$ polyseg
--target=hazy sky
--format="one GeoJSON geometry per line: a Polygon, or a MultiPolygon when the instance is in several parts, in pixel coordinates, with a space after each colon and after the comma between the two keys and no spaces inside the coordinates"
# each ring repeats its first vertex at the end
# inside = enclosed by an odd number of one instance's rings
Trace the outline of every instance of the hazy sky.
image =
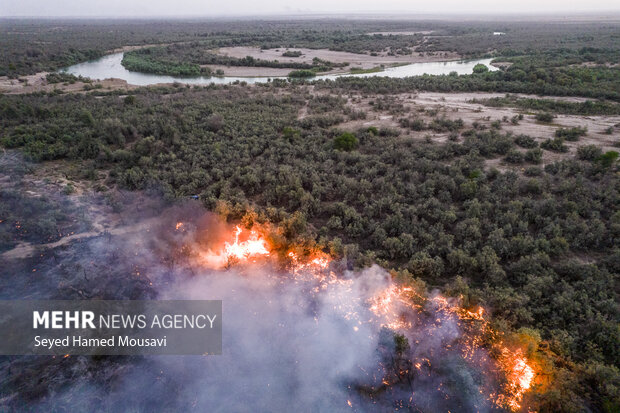
{"type": "Polygon", "coordinates": [[[211,16],[234,15],[315,13],[340,13],[395,12],[436,14],[451,13],[522,13],[551,12],[565,15],[577,12],[585,12],[620,11],[620,0],[523,0],[506,2],[501,0],[423,0],[310,0],[185,0],[0,0],[0,16],[124,16],[137,17],[160,16],[211,16]]]}

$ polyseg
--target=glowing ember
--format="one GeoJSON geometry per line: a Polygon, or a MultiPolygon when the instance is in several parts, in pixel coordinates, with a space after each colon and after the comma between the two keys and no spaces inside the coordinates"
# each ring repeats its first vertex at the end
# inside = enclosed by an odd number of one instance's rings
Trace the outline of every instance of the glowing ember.
{"type": "MultiPolygon", "coordinates": [[[[447,343],[444,348],[449,350],[453,346],[460,351],[463,359],[473,362],[480,359],[480,355],[490,349],[497,350],[491,353],[499,354],[494,361],[507,381],[500,393],[489,394],[488,399],[500,408],[515,411],[520,409],[524,394],[531,388],[535,372],[521,350],[511,351],[497,333],[491,327],[482,307],[464,308],[459,304],[462,300],[435,295],[428,300],[426,294],[418,292],[412,287],[399,285],[392,281],[388,281],[386,288],[377,292],[369,292],[365,300],[372,315],[371,319],[364,319],[355,311],[356,303],[349,302],[351,297],[350,293],[353,280],[340,276],[330,269],[330,257],[319,250],[299,256],[294,250],[287,253],[289,267],[295,280],[310,281],[313,286],[309,293],[316,294],[330,290],[334,296],[334,308],[348,320],[354,320],[359,326],[366,323],[388,328],[406,335],[412,328],[417,313],[431,309],[436,325],[454,322],[463,332],[457,343],[447,343]],[[484,339],[490,335],[497,338],[491,343],[484,339]]],[[[243,229],[237,225],[234,234],[234,242],[226,242],[223,248],[216,252],[209,251],[200,253],[204,263],[215,268],[223,268],[233,263],[254,262],[257,258],[270,256],[270,247],[266,240],[256,231],[252,230],[247,237],[242,237],[243,229]]],[[[430,367],[430,360],[423,358],[414,358],[409,366],[421,372],[424,366],[430,367]]],[[[388,387],[394,381],[383,377],[382,383],[388,387]]],[[[398,374],[403,377],[409,372],[406,368],[398,374]]],[[[178,223],[176,229],[182,229],[183,223],[178,223]]],[[[353,326],[353,331],[360,331],[358,326],[353,326]]],[[[349,399],[348,405],[353,406],[349,399]]]]}
{"type": "MultiPolygon", "coordinates": [[[[293,266],[293,271],[296,272],[306,269],[325,269],[329,266],[330,262],[329,257],[325,254],[321,252],[316,252],[307,257],[303,261],[295,252],[291,251],[288,254],[288,258],[289,257],[293,266]]],[[[318,277],[318,274],[313,274],[318,277]]]]}
{"type": "Polygon", "coordinates": [[[407,311],[417,306],[413,304],[412,299],[419,295],[410,287],[402,287],[392,283],[389,287],[369,300],[370,310],[382,321],[382,325],[393,330],[405,330],[412,327],[411,322],[407,320],[407,311]]]}

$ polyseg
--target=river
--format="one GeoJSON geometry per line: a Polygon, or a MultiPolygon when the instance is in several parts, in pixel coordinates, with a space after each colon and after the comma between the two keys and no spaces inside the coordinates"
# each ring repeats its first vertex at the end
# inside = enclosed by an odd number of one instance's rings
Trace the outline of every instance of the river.
{"type": "MultiPolygon", "coordinates": [[[[187,84],[229,84],[237,81],[250,83],[260,83],[278,77],[233,77],[229,76],[217,77],[178,77],[129,71],[121,65],[123,52],[107,55],[99,59],[74,65],[61,70],[63,72],[94,79],[118,78],[127,81],[129,84],[143,86],[161,83],[170,83],[177,82],[187,84]]],[[[399,78],[426,74],[435,75],[448,74],[452,72],[459,74],[471,74],[474,66],[480,63],[485,65],[492,71],[498,69],[490,65],[491,59],[480,59],[478,60],[415,63],[394,67],[388,67],[382,72],[354,74],[341,74],[321,75],[311,78],[312,80],[325,79],[333,79],[344,76],[360,77],[381,76],[399,78]]]]}

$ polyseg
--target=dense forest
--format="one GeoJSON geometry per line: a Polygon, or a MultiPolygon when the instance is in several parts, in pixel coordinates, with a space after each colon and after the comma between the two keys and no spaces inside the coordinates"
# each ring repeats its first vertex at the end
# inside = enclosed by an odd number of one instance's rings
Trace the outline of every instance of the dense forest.
{"type": "MultiPolygon", "coordinates": [[[[422,144],[388,129],[340,130],[337,125],[352,115],[346,108],[343,96],[314,96],[303,86],[266,85],[250,90],[240,86],[144,89],[124,98],[114,94],[5,96],[0,99],[1,143],[6,148],[22,148],[33,160],[70,159],[84,162],[85,176],[98,176],[86,171],[111,170],[99,190],[118,185],[124,188],[156,190],[169,199],[198,195],[205,206],[235,220],[251,213],[282,226],[290,240],[313,239],[352,269],[376,262],[433,286],[442,287],[492,307],[497,321],[512,329],[533,328],[548,344],[547,353],[557,372],[553,390],[540,396],[542,411],[577,410],[581,402],[603,409],[616,405],[619,362],[616,287],[620,253],[617,247],[620,234],[620,182],[615,161],[607,162],[600,155],[571,157],[538,168],[539,156],[516,160],[534,165],[525,175],[485,168],[485,158],[508,157],[517,145],[538,148],[524,137],[512,137],[496,129],[477,129],[462,122],[447,122],[438,115],[422,126],[455,132],[456,139],[444,144],[422,144]],[[299,120],[296,114],[306,105],[310,115],[299,120]]],[[[418,127],[403,121],[405,127],[418,127]]]]}
{"type": "MultiPolygon", "coordinates": [[[[553,125],[557,115],[620,116],[620,35],[616,24],[521,22],[364,21],[327,19],[295,21],[54,21],[3,20],[0,24],[0,76],[18,77],[97,58],[114,49],[132,45],[145,47],[125,53],[123,65],[131,70],[183,76],[212,75],[206,64],[295,68],[301,79],[277,80],[256,85],[190,86],[179,84],[117,90],[96,89],[89,84],[77,94],[60,90],[19,95],[0,95],[0,146],[6,155],[20,151],[29,161],[56,165],[71,180],[90,183],[93,190],[104,195],[119,190],[144,191],[170,202],[191,197],[231,221],[271,222],[283,231],[280,242],[317,247],[332,255],[342,269],[358,269],[377,263],[398,277],[461,298],[468,305],[481,304],[493,311],[493,325],[498,331],[519,332],[536,339],[532,351],[550,374],[548,389],[534,395],[538,412],[620,411],[620,341],[618,295],[620,264],[620,174],[617,150],[583,142],[587,127],[553,125]],[[478,66],[473,74],[398,78],[376,77],[313,81],[302,78],[337,66],[332,62],[292,63],[222,56],[211,52],[214,48],[240,45],[267,48],[322,48],[367,54],[386,52],[395,54],[455,52],[462,56],[493,57],[501,71],[478,66]],[[504,119],[465,120],[434,106],[411,107],[399,102],[399,96],[421,92],[502,92],[502,97],[471,98],[481,107],[514,108],[519,112],[504,119]],[[502,125],[518,125],[526,117],[553,128],[547,136],[508,133],[502,125]],[[392,128],[366,121],[370,111],[395,121],[392,128]],[[375,34],[381,32],[406,31],[413,34],[375,34]],[[357,108],[363,98],[370,108],[357,108]]],[[[0,252],[10,250],[21,242],[44,243],[60,239],[60,232],[84,230],[84,223],[67,215],[55,197],[28,197],[15,189],[0,191],[0,252]]],[[[53,85],[86,80],[50,72],[44,79],[53,85]]],[[[610,139],[620,148],[619,124],[594,133],[610,139]]],[[[69,184],[64,189],[68,195],[76,190],[69,184]]]]}

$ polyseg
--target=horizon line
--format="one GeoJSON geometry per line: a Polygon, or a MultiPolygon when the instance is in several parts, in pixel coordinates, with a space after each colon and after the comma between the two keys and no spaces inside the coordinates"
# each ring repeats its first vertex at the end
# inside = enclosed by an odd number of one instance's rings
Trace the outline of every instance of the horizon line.
{"type": "Polygon", "coordinates": [[[556,19],[562,19],[568,17],[599,17],[602,21],[620,17],[620,8],[611,10],[583,11],[540,11],[526,12],[520,11],[486,12],[481,11],[469,12],[425,12],[403,11],[357,11],[353,13],[345,12],[328,12],[314,11],[310,12],[298,11],[290,11],[240,14],[236,13],[198,14],[163,14],[143,15],[139,16],[126,14],[94,15],[96,14],[80,15],[10,15],[4,16],[0,14],[0,19],[39,19],[43,20],[64,19],[125,19],[138,20],[161,19],[199,19],[250,18],[257,17],[262,18],[275,17],[280,18],[287,17],[306,18],[310,17],[333,18],[341,18],[345,17],[354,18],[362,17],[376,20],[380,17],[396,19],[410,20],[414,18],[431,18],[435,19],[461,17],[466,17],[470,18],[481,17],[552,17],[556,19]]]}

